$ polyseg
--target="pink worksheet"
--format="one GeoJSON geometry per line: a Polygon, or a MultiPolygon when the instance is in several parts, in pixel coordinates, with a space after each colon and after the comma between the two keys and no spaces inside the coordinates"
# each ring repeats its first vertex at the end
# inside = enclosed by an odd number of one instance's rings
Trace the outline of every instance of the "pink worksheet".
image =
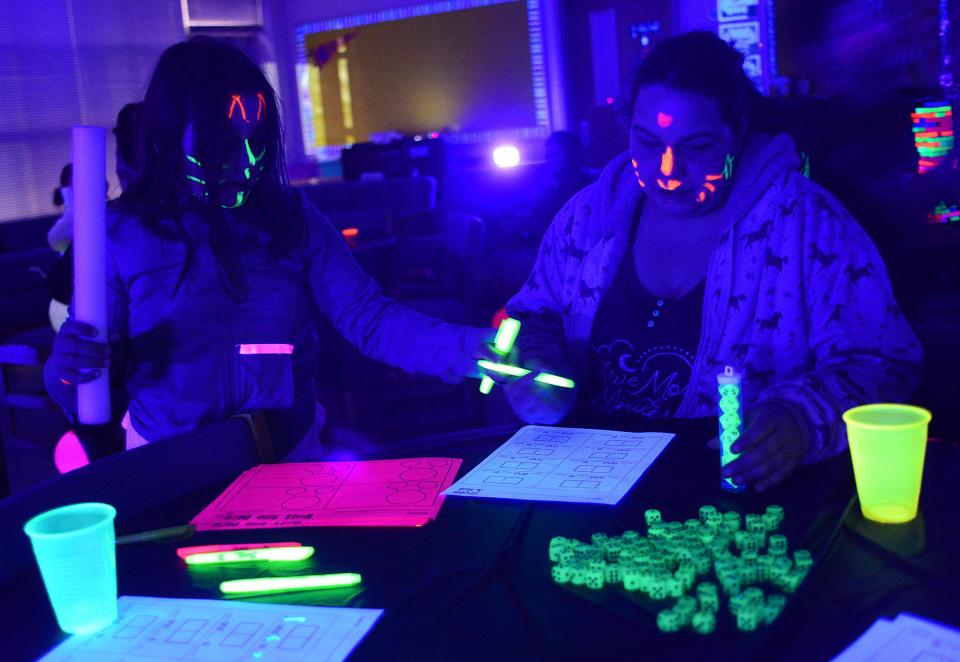
{"type": "Polygon", "coordinates": [[[191,521],[198,530],[232,530],[319,526],[421,526],[436,517],[444,498],[439,494],[453,483],[462,460],[450,458],[414,458],[409,459],[356,462],[321,462],[260,465],[244,472],[215,500],[191,521]]]}

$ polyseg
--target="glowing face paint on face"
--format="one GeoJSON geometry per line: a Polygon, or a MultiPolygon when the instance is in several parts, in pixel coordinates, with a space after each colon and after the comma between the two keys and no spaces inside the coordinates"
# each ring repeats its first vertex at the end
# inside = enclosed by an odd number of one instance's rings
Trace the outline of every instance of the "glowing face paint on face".
{"type": "Polygon", "coordinates": [[[639,165],[636,159],[632,159],[631,161],[638,183],[642,189],[646,187],[645,182],[641,178],[639,170],[639,165]]]}
{"type": "MultiPolygon", "coordinates": [[[[226,112],[231,125],[232,139],[231,144],[237,147],[228,147],[227,159],[220,168],[220,206],[226,209],[235,209],[246,203],[265,169],[263,162],[267,154],[267,149],[264,145],[257,154],[252,143],[256,136],[260,121],[266,116],[266,100],[263,93],[252,95],[235,94],[230,96],[226,112]],[[256,115],[248,111],[248,105],[251,109],[255,98],[257,107],[256,115]]],[[[202,163],[197,157],[197,139],[194,122],[190,122],[185,128],[182,145],[185,159],[184,174],[191,196],[205,200],[209,194],[206,174],[202,163]]]]}
{"type": "Polygon", "coordinates": [[[711,177],[716,172],[719,179],[726,154],[733,152],[734,134],[724,123],[716,103],[707,97],[659,85],[652,85],[638,89],[631,118],[630,137],[630,160],[639,182],[651,184],[644,188],[652,204],[670,216],[682,217],[698,215],[718,201],[725,188],[711,177]]]}
{"type": "Polygon", "coordinates": [[[661,158],[660,173],[669,177],[673,172],[674,168],[674,155],[672,147],[668,145],[661,158]]]}
{"type": "Polygon", "coordinates": [[[672,146],[668,145],[661,158],[660,170],[661,174],[667,177],[666,181],[658,177],[657,182],[661,189],[672,191],[678,189],[683,183],[679,180],[669,178],[674,173],[675,165],[675,161],[674,152],[672,146]]]}
{"type": "Polygon", "coordinates": [[[709,174],[705,176],[706,181],[700,188],[696,197],[697,204],[704,204],[710,195],[714,194],[717,190],[717,186],[713,183],[725,178],[722,174],[709,174]]]}
{"type": "Polygon", "coordinates": [[[228,110],[228,119],[232,119],[234,115],[234,111],[239,107],[242,118],[244,122],[249,122],[246,114],[246,110],[240,95],[233,95],[231,98],[231,104],[228,110]]]}

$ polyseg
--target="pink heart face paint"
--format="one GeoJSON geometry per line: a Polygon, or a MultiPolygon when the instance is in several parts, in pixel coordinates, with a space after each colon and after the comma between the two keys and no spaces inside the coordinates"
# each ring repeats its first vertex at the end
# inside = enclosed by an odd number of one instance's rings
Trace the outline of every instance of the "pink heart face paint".
{"type": "Polygon", "coordinates": [[[700,214],[713,207],[721,197],[717,195],[728,185],[722,174],[727,155],[733,152],[733,132],[722,122],[715,102],[706,97],[661,86],[649,86],[638,90],[631,123],[630,142],[631,163],[640,186],[644,188],[651,203],[672,215],[684,216],[700,214]]]}

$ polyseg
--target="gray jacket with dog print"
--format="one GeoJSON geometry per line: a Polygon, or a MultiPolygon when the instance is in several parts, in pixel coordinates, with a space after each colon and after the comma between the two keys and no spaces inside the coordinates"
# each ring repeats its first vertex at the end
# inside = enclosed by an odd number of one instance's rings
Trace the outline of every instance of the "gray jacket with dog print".
{"type": "MultiPolygon", "coordinates": [[[[923,353],[893,296],[882,260],[872,242],[845,209],[828,193],[800,174],[796,147],[788,136],[754,136],[739,159],[727,205],[728,223],[709,261],[702,317],[702,332],[688,389],[675,416],[689,418],[717,414],[716,375],[729,365],[744,375],[744,408],[773,399],[787,406],[804,429],[807,463],[835,455],[847,448],[841,413],[861,403],[909,400],[916,385],[923,353]]],[[[584,379],[589,339],[596,312],[625,255],[632,222],[643,195],[625,153],[607,164],[598,181],[575,195],[557,215],[543,239],[536,264],[525,285],[509,302],[506,311],[524,324],[516,345],[523,360],[536,360],[558,372],[584,379]]]]}

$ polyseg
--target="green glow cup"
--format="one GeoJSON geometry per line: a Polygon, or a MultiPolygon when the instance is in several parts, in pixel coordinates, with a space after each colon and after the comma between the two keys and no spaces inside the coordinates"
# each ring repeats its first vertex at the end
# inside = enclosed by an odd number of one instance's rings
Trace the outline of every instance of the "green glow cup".
{"type": "Polygon", "coordinates": [[[117,583],[114,522],[116,511],[111,505],[100,503],[78,503],[50,510],[33,517],[23,527],[28,536],[59,626],[64,631],[71,634],[89,634],[99,630],[117,620],[117,583]]]}
{"type": "Polygon", "coordinates": [[[920,491],[930,412],[918,407],[899,404],[871,404],[853,408],[843,414],[847,432],[857,490],[863,516],[870,520],[882,523],[903,523],[916,518],[920,491]]]}

